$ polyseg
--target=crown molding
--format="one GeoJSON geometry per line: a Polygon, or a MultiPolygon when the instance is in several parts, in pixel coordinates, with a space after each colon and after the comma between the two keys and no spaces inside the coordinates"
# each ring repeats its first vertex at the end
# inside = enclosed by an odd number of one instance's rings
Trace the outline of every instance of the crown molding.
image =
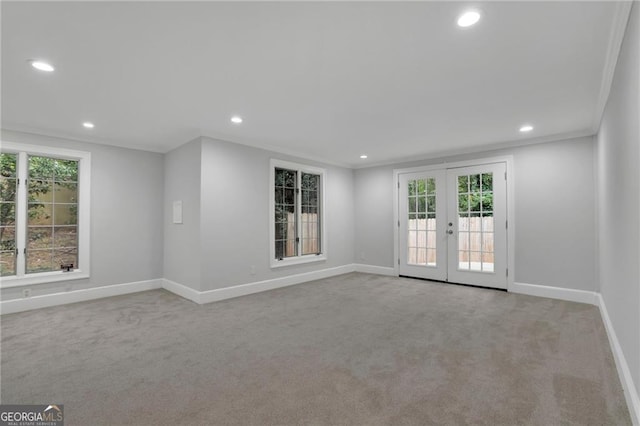
{"type": "Polygon", "coordinates": [[[607,51],[602,76],[601,84],[592,125],[592,129],[594,134],[598,132],[611,89],[617,63],[634,1],[617,2],[612,22],[607,51]]]}
{"type": "Polygon", "coordinates": [[[515,140],[511,140],[486,144],[481,144],[471,147],[448,150],[435,151],[428,154],[397,158],[365,165],[355,166],[351,166],[352,169],[362,169],[386,166],[395,166],[404,164],[430,160],[436,160],[463,155],[484,153],[532,145],[575,139],[594,136],[595,133],[590,129],[584,129],[578,131],[555,134],[533,138],[515,140]]]}

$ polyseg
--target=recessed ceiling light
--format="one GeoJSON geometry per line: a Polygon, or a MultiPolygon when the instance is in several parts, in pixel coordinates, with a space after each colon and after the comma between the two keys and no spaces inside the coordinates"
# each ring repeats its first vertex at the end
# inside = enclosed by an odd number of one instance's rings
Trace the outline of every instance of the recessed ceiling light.
{"type": "Polygon", "coordinates": [[[519,131],[524,133],[525,132],[529,132],[533,130],[533,126],[529,125],[523,125],[519,130],[519,131]]]}
{"type": "Polygon", "coordinates": [[[367,159],[368,157],[369,156],[362,154],[364,155],[360,155],[360,158],[363,159],[367,159]]]}
{"type": "Polygon", "coordinates": [[[480,17],[480,13],[476,11],[468,11],[459,16],[457,23],[459,27],[467,27],[471,26],[475,24],[479,21],[480,17]]]}
{"type": "Polygon", "coordinates": [[[83,125],[84,127],[90,129],[92,129],[96,126],[91,122],[84,122],[83,125]]]}
{"type": "Polygon", "coordinates": [[[55,69],[52,65],[46,62],[42,61],[34,60],[30,60],[32,61],[29,61],[33,68],[34,68],[41,71],[48,72],[53,72],[55,69]]]}
{"type": "Polygon", "coordinates": [[[239,116],[234,116],[230,118],[231,122],[235,124],[239,124],[243,122],[243,119],[239,116]]]}

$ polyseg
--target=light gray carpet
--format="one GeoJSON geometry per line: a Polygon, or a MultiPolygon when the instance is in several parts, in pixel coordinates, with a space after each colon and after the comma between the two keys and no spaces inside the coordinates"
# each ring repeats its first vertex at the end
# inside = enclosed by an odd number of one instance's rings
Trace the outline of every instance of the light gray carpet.
{"type": "Polygon", "coordinates": [[[65,403],[66,425],[134,424],[139,425],[297,425],[410,425],[439,424],[622,425],[631,423],[598,308],[588,305],[408,279],[356,273],[201,306],[160,290],[2,316],[2,403],[65,403]]]}

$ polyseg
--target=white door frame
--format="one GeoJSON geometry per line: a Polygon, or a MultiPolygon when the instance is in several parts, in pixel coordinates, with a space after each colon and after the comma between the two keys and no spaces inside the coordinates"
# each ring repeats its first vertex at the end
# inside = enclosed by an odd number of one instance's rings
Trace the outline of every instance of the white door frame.
{"type": "Polygon", "coordinates": [[[507,156],[493,157],[462,161],[450,162],[445,162],[434,164],[401,169],[394,169],[393,195],[394,217],[393,227],[394,231],[394,275],[399,277],[399,264],[400,260],[399,243],[399,175],[404,173],[423,172],[433,170],[482,165],[501,162],[506,163],[507,177],[507,219],[508,223],[507,238],[507,266],[508,270],[507,281],[507,291],[511,291],[513,287],[515,272],[515,239],[514,198],[515,194],[514,187],[513,156],[507,156]]]}

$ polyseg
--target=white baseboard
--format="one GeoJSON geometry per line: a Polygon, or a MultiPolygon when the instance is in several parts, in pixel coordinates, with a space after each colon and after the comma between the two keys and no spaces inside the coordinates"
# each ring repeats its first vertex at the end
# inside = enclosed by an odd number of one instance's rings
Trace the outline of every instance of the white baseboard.
{"type": "Polygon", "coordinates": [[[624,392],[625,397],[633,425],[640,425],[640,400],[630,370],[609,316],[604,300],[600,294],[597,294],[597,301],[607,333],[619,376],[624,392]]]}
{"type": "Polygon", "coordinates": [[[97,299],[149,290],[163,288],[182,297],[199,304],[203,304],[283,287],[343,274],[356,271],[354,265],[350,264],[343,266],[267,280],[224,288],[206,291],[198,291],[184,285],[165,279],[158,279],[99,287],[37,296],[0,301],[0,314],[7,314],[60,305],[97,299]]]}
{"type": "Polygon", "coordinates": [[[200,298],[201,292],[200,292],[189,287],[175,282],[167,279],[162,279],[162,288],[171,292],[186,299],[190,300],[196,303],[200,304],[200,298]]]}
{"type": "Polygon", "coordinates": [[[355,271],[360,272],[380,275],[389,276],[394,276],[396,275],[395,271],[393,267],[384,267],[372,265],[364,264],[354,264],[355,271]]]}
{"type": "Polygon", "coordinates": [[[0,314],[7,314],[54,306],[79,302],[132,293],[161,288],[163,283],[161,279],[150,280],[83,289],[67,292],[63,292],[25,298],[0,301],[0,314]]]}
{"type": "Polygon", "coordinates": [[[237,297],[288,286],[294,285],[347,273],[354,272],[354,266],[351,264],[342,266],[305,273],[267,280],[250,283],[229,287],[200,292],[198,303],[203,304],[237,297]]]}
{"type": "Polygon", "coordinates": [[[596,305],[598,293],[590,291],[579,290],[539,285],[514,282],[512,286],[509,287],[508,291],[515,293],[562,300],[596,305]]]}

